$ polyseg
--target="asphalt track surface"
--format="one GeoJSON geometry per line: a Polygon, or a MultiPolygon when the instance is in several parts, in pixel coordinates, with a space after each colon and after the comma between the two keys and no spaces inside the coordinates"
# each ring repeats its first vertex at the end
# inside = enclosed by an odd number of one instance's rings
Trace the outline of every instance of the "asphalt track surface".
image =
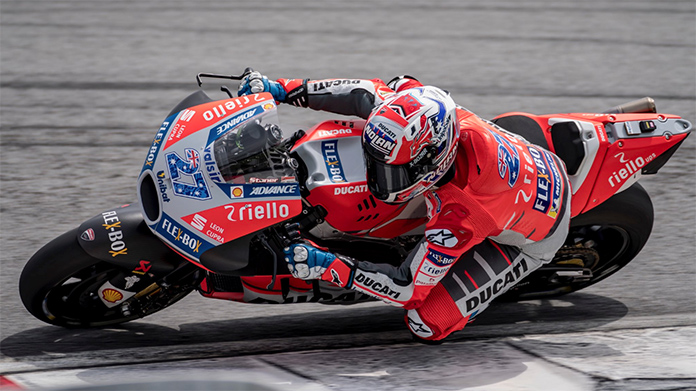
{"type": "MultiPolygon", "coordinates": [[[[660,110],[696,121],[696,4],[692,1],[443,1],[425,2],[205,1],[187,2],[75,1],[1,1],[0,6],[1,212],[0,375],[27,387],[63,387],[158,379],[177,380],[182,389],[192,380],[219,381],[247,379],[280,389],[402,390],[519,389],[613,390],[618,389],[696,389],[696,231],[696,138],[692,135],[658,175],[641,180],[655,203],[656,219],[652,237],[640,255],[620,273],[587,290],[553,300],[503,304],[492,307],[469,326],[437,347],[412,344],[402,322],[402,311],[377,303],[354,306],[255,306],[204,299],[194,294],[159,314],[118,327],[99,330],[68,330],[45,325],[24,311],[17,294],[17,280],[23,264],[40,246],[86,219],[111,207],[133,201],[137,176],[154,133],[169,110],[196,87],[193,76],[199,72],[239,73],[249,65],[272,77],[383,78],[406,73],[450,91],[457,102],[486,118],[511,110],[536,113],[597,111],[646,95],[654,97],[660,110]]],[[[333,115],[282,106],[281,119],[287,131],[304,128],[333,115]]]]}

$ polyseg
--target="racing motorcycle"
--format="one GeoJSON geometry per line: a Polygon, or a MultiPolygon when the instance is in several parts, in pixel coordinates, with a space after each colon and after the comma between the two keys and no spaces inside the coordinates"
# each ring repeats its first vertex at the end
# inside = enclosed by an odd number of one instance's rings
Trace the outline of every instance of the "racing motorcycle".
{"type": "MultiPolygon", "coordinates": [[[[146,152],[137,187],[138,202],[105,210],[40,248],[24,267],[19,284],[21,298],[28,311],[42,322],[68,327],[97,327],[139,319],[171,305],[196,289],[204,297],[250,303],[359,303],[373,298],[320,281],[304,281],[291,277],[284,261],[283,248],[298,240],[308,240],[331,251],[359,259],[398,265],[423,237],[427,211],[422,196],[402,205],[385,204],[374,198],[367,189],[361,144],[363,120],[329,120],[285,139],[278,123],[276,102],[268,92],[236,97],[223,85],[229,98],[214,101],[201,88],[181,101],[166,117],[146,152]]],[[[678,116],[658,113],[651,98],[644,98],[603,112],[538,115],[516,112],[500,115],[489,123],[511,138],[518,135],[558,155],[565,163],[573,191],[571,229],[564,246],[557,253],[555,259],[509,289],[502,299],[517,300],[559,296],[588,287],[617,272],[637,255],[647,241],[653,225],[653,207],[647,192],[636,182],[642,175],[655,174],[669,159],[692,130],[691,124],[678,116]]],[[[536,194],[520,194],[526,201],[533,196],[540,210],[551,213],[553,194],[540,182],[536,194]]],[[[241,79],[244,75],[198,74],[199,88],[203,78],[241,79]]]]}

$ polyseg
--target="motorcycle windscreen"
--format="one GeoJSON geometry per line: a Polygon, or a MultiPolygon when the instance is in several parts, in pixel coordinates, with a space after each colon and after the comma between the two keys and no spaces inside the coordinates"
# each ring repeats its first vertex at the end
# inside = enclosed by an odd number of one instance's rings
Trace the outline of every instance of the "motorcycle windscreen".
{"type": "Polygon", "coordinates": [[[277,123],[277,115],[273,112],[267,114],[225,134],[214,141],[213,148],[217,167],[225,183],[233,184],[254,183],[275,183],[295,181],[294,171],[287,163],[287,156],[278,148],[282,140],[282,132],[277,123]]]}
{"type": "Polygon", "coordinates": [[[289,158],[282,143],[282,131],[278,125],[276,110],[270,110],[222,133],[205,149],[212,152],[217,171],[214,175],[216,187],[224,193],[225,202],[211,209],[202,210],[182,218],[185,222],[195,223],[196,219],[209,222],[203,233],[221,243],[226,243],[287,220],[301,213],[302,209],[301,196],[294,169],[288,163],[289,158]]]}

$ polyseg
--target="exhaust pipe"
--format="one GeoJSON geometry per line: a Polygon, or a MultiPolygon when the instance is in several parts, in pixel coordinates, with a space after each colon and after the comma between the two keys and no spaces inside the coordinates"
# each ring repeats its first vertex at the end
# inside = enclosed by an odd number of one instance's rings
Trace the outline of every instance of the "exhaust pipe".
{"type": "Polygon", "coordinates": [[[655,103],[653,98],[649,97],[645,97],[640,99],[625,103],[614,107],[602,113],[609,114],[632,113],[656,113],[657,111],[655,103]]]}

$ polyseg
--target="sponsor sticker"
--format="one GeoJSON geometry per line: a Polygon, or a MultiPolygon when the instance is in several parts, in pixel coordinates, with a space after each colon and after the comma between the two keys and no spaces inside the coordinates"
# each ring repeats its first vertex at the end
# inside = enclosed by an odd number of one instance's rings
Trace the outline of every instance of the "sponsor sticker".
{"type": "Polygon", "coordinates": [[[108,281],[98,289],[98,296],[101,301],[109,308],[114,307],[122,303],[131,297],[136,293],[123,290],[117,288],[108,281]]]}
{"type": "Polygon", "coordinates": [[[110,303],[115,303],[123,299],[123,294],[117,290],[108,288],[110,289],[105,289],[101,292],[102,298],[106,301],[110,303]]]}
{"type": "Polygon", "coordinates": [[[159,171],[157,174],[157,181],[160,194],[161,197],[163,202],[170,202],[170,199],[167,194],[168,188],[167,184],[165,182],[166,175],[164,171],[159,171]]]}
{"type": "Polygon", "coordinates": [[[442,267],[450,265],[455,262],[457,258],[453,256],[442,253],[432,249],[429,249],[427,255],[426,253],[426,258],[434,264],[438,266],[442,267]]]}
{"type": "Polygon", "coordinates": [[[533,209],[543,213],[548,211],[551,204],[552,180],[551,170],[547,162],[544,158],[541,152],[534,147],[528,146],[527,148],[534,162],[536,169],[536,196],[533,205],[533,209]]]}
{"type": "Polygon", "coordinates": [[[222,179],[222,176],[219,171],[216,163],[214,159],[214,155],[211,149],[213,149],[209,146],[203,150],[203,159],[205,167],[205,171],[213,182],[222,183],[226,182],[222,179]]]}
{"type": "Polygon", "coordinates": [[[136,274],[143,275],[149,271],[151,269],[152,265],[150,261],[142,260],[139,261],[139,266],[135,268],[132,272],[132,273],[136,274]]]}
{"type": "Polygon", "coordinates": [[[83,232],[80,237],[82,240],[87,241],[93,241],[95,238],[95,234],[93,229],[91,228],[89,228],[83,232]]]}
{"type": "Polygon", "coordinates": [[[508,185],[512,188],[515,184],[519,175],[520,169],[520,162],[519,155],[516,149],[510,141],[494,132],[489,130],[498,144],[498,169],[501,179],[506,180],[508,185]]]}
{"type": "Polygon", "coordinates": [[[364,193],[368,191],[368,187],[365,183],[364,185],[358,185],[340,186],[336,186],[334,189],[334,195],[338,195],[357,194],[364,193]]]}
{"type": "Polygon", "coordinates": [[[379,151],[388,156],[395,149],[396,143],[392,140],[381,130],[370,123],[368,123],[364,130],[365,139],[373,148],[379,151]]]}
{"type": "Polygon", "coordinates": [[[219,184],[220,187],[228,194],[231,199],[243,199],[260,198],[281,197],[286,198],[295,197],[299,198],[300,196],[299,183],[288,183],[277,182],[267,184],[263,183],[257,184],[247,184],[237,185],[219,184]]]}
{"type": "Polygon", "coordinates": [[[548,216],[555,219],[560,209],[561,196],[562,190],[562,180],[560,172],[557,165],[552,157],[548,151],[544,151],[544,155],[549,165],[554,182],[553,186],[553,190],[551,194],[551,203],[549,211],[547,213],[548,216]]]}
{"type": "Polygon", "coordinates": [[[245,121],[258,114],[264,111],[261,107],[256,107],[249,110],[243,112],[225,121],[216,127],[214,129],[215,136],[218,137],[233,128],[245,121]]]}
{"type": "Polygon", "coordinates": [[[285,196],[300,196],[298,184],[279,184],[275,185],[251,185],[248,193],[248,197],[262,197],[285,196]]]}
{"type": "Polygon", "coordinates": [[[167,118],[162,124],[158,132],[154,137],[143,167],[143,170],[153,167],[154,162],[156,159],[162,145],[162,141],[164,138],[170,127],[171,123],[174,119],[174,115],[167,118]]]}
{"type": "Polygon", "coordinates": [[[108,237],[111,243],[109,252],[113,258],[122,255],[126,255],[128,249],[124,240],[124,236],[121,227],[121,222],[116,211],[102,212],[102,216],[104,223],[102,225],[107,232],[108,237]]]}
{"type": "MultiPolygon", "coordinates": [[[[156,231],[170,242],[178,250],[183,252],[196,259],[204,252],[214,246],[205,241],[201,240],[198,236],[188,229],[183,227],[168,215],[163,213],[162,218],[156,227],[156,231]]],[[[189,222],[193,220],[193,216],[186,222],[189,222]]]]}
{"type": "Polygon", "coordinates": [[[129,289],[133,287],[136,283],[140,281],[140,278],[136,276],[126,276],[125,279],[126,283],[124,289],[128,290],[129,289]]]}
{"type": "Polygon", "coordinates": [[[230,192],[230,198],[244,198],[244,186],[239,185],[241,186],[231,186],[230,189],[229,194],[230,192]]]}
{"type": "MultiPolygon", "coordinates": [[[[217,207],[182,217],[182,219],[201,234],[219,243],[225,243],[229,241],[286,220],[302,212],[302,203],[299,197],[292,199],[281,199],[245,198],[243,201],[217,207]]],[[[206,250],[207,241],[200,246],[199,252],[195,252],[197,247],[190,248],[192,255],[196,256],[206,250]]],[[[175,228],[169,228],[173,231],[169,236],[182,234],[175,228]]],[[[249,189],[244,189],[247,194],[249,189]]]]}
{"type": "Polygon", "coordinates": [[[171,152],[166,155],[168,169],[172,183],[173,190],[173,194],[177,196],[200,200],[206,200],[211,198],[209,187],[200,169],[200,156],[199,152],[192,148],[188,148],[184,150],[185,157],[182,158],[177,152],[171,152]]]}
{"type": "Polygon", "coordinates": [[[322,141],[322,152],[329,177],[332,183],[338,183],[347,182],[338,152],[337,144],[338,140],[322,141]]]}
{"type": "Polygon", "coordinates": [[[650,162],[657,156],[654,152],[644,158],[639,156],[633,159],[626,159],[624,152],[620,152],[614,156],[623,166],[609,176],[608,181],[611,187],[614,187],[620,184],[628,178],[640,171],[646,164],[650,162]]]}
{"type": "Polygon", "coordinates": [[[340,129],[318,130],[316,133],[318,137],[332,137],[342,135],[353,135],[354,129],[346,128],[340,128],[340,129]]]}

